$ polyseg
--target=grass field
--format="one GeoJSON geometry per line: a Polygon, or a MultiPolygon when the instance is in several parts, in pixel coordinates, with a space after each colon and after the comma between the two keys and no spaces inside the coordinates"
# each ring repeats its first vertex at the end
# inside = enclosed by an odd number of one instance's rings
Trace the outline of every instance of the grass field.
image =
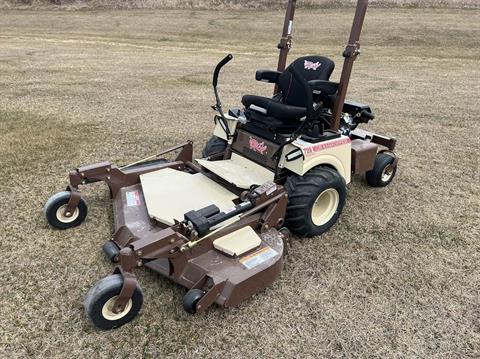
{"type": "MultiPolygon", "coordinates": [[[[279,9],[285,6],[288,0],[0,0],[0,8],[45,9],[62,9],[67,10],[84,9],[188,9],[265,9],[279,9]]],[[[480,5],[477,0],[368,0],[371,7],[395,7],[426,8],[424,7],[460,8],[479,9],[480,5]]],[[[297,3],[297,7],[313,8],[324,7],[350,7],[355,5],[358,0],[302,0],[297,3]]]]}
{"type": "MultiPolygon", "coordinates": [[[[238,358],[281,357],[476,358],[480,357],[479,126],[480,102],[479,11],[421,9],[373,9],[367,14],[360,58],[356,62],[348,97],[371,104],[377,117],[367,128],[398,138],[399,172],[392,186],[384,189],[371,189],[359,177],[350,185],[347,204],[340,222],[326,235],[312,239],[295,238],[281,278],[270,288],[233,310],[213,309],[202,315],[188,316],[181,307],[183,289],[148,271],[137,271],[146,299],[140,316],[132,323],[112,332],[95,331],[83,313],[83,298],[90,286],[113,270],[99,249],[112,233],[111,210],[106,187],[92,185],[84,189],[90,212],[85,224],[68,232],[49,229],[41,211],[43,204],[52,193],[65,189],[67,170],[104,159],[123,164],[188,139],[195,139],[197,155],[211,132],[213,95],[210,86],[213,65],[228,51],[236,56],[221,75],[221,91],[225,105],[238,105],[243,93],[271,93],[271,86],[253,81],[255,68],[274,68],[283,14],[279,11],[145,11],[51,12],[4,11],[0,12],[0,237],[0,357],[217,357],[238,358]]],[[[298,11],[292,57],[316,53],[331,57],[338,64],[333,79],[338,79],[342,52],[354,10],[330,10],[298,11]]]]}

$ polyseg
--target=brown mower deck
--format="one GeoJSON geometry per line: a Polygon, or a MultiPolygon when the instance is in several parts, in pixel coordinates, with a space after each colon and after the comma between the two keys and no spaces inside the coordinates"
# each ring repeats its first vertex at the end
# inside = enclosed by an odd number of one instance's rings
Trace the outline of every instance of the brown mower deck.
{"type": "MultiPolygon", "coordinates": [[[[211,300],[222,306],[234,306],[239,304],[244,300],[272,283],[279,276],[283,262],[284,244],[285,236],[274,229],[268,230],[258,236],[251,226],[243,227],[238,224],[232,227],[231,235],[238,237],[238,232],[249,228],[249,235],[258,238],[258,244],[247,250],[239,253],[227,253],[228,247],[219,249],[215,246],[219,233],[203,244],[193,249],[194,253],[189,254],[181,254],[178,246],[171,246],[170,242],[180,234],[168,227],[162,229],[148,214],[144,201],[141,184],[137,184],[120,189],[113,201],[115,225],[115,234],[112,242],[120,249],[131,245],[138,256],[137,260],[146,260],[143,265],[169,278],[187,288],[197,288],[208,292],[214,289],[215,295],[211,294],[196,311],[202,311],[212,304],[211,300]],[[153,259],[158,251],[165,254],[160,258],[153,259]],[[161,244],[160,239],[167,243],[167,249],[161,244]],[[255,285],[252,280],[259,281],[260,285],[255,285]],[[136,193],[133,198],[131,193],[136,193]]],[[[245,235],[244,238],[232,238],[230,245],[233,249],[238,241],[245,240],[245,235]]],[[[121,253],[118,262],[122,260],[121,253]]]]}

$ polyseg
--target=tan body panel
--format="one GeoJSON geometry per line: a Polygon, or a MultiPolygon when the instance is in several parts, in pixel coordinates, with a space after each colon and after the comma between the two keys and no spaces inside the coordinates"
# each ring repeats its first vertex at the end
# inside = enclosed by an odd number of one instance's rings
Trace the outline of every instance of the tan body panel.
{"type": "Polygon", "coordinates": [[[211,161],[200,159],[196,160],[201,166],[209,170],[225,180],[239,188],[249,189],[252,184],[261,185],[269,181],[274,181],[274,173],[250,160],[234,153],[233,152],[231,158],[227,160],[211,161]]]}
{"type": "Polygon", "coordinates": [[[299,175],[303,175],[311,169],[320,165],[329,165],[336,169],[345,180],[347,184],[351,181],[351,141],[346,135],[341,137],[326,141],[315,143],[310,143],[301,140],[297,140],[288,145],[283,149],[281,158],[279,162],[279,167],[288,169],[293,172],[299,175]],[[286,155],[296,149],[300,149],[304,156],[297,159],[292,161],[286,161],[286,155]]]}
{"type": "MultiPolygon", "coordinates": [[[[218,137],[227,141],[227,137],[218,117],[217,115],[215,118],[215,125],[213,133],[213,135],[218,137]]],[[[237,119],[233,117],[226,114],[225,114],[231,135],[235,132],[238,121],[237,119]]]]}
{"type": "Polygon", "coordinates": [[[145,201],[149,216],[162,223],[169,225],[174,225],[174,219],[183,220],[185,213],[191,210],[197,210],[213,204],[221,209],[230,208],[235,204],[231,201],[238,197],[201,173],[192,174],[167,168],[166,169],[148,173],[140,176],[145,201]]]}
{"type": "Polygon", "coordinates": [[[213,243],[214,248],[218,250],[231,256],[239,256],[261,245],[261,240],[254,230],[249,225],[215,240],[213,243]]]}

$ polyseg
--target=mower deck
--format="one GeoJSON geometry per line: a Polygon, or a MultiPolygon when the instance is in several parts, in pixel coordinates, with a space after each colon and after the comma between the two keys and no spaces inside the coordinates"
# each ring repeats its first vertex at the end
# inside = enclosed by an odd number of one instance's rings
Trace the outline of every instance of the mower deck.
{"type": "MultiPolygon", "coordinates": [[[[235,306],[272,283],[279,275],[283,266],[284,238],[277,230],[273,229],[258,234],[252,227],[239,225],[237,230],[213,240],[213,246],[208,248],[198,248],[198,253],[187,255],[180,265],[181,271],[175,271],[172,266],[177,264],[166,258],[160,258],[145,262],[145,266],[188,288],[201,288],[209,293],[210,289],[214,298],[208,299],[208,306],[214,302],[223,306],[235,306]]],[[[114,242],[121,249],[151,239],[155,243],[154,238],[162,237],[163,231],[171,232],[170,227],[161,228],[151,219],[146,208],[144,194],[141,183],[120,189],[113,201],[115,224],[114,242]]],[[[171,174],[180,178],[184,176],[200,177],[174,170],[164,169],[150,173],[159,179],[158,172],[179,172],[181,175],[175,173],[171,174]]],[[[201,311],[202,307],[197,308],[201,311]]]]}
{"type": "Polygon", "coordinates": [[[189,265],[181,279],[190,280],[191,286],[193,286],[195,281],[201,280],[201,274],[206,273],[212,278],[215,283],[225,283],[220,295],[216,298],[215,302],[219,305],[227,307],[232,306],[236,306],[253,294],[263,290],[277,279],[280,274],[283,264],[284,245],[281,234],[280,236],[276,230],[273,230],[260,234],[259,238],[261,240],[257,249],[251,250],[238,257],[229,256],[218,250],[211,250],[189,261],[189,265]],[[192,275],[194,271],[199,275],[192,275]]]}

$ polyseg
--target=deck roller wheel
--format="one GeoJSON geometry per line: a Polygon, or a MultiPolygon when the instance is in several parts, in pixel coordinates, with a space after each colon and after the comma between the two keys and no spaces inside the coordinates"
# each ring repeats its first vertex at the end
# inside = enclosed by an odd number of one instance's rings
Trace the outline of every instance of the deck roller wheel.
{"type": "Polygon", "coordinates": [[[117,245],[112,241],[107,241],[102,247],[102,249],[107,258],[113,263],[117,263],[118,261],[119,249],[117,245]]]}
{"type": "Polygon", "coordinates": [[[190,289],[183,298],[183,307],[185,311],[191,314],[195,314],[197,311],[197,305],[201,298],[205,295],[205,291],[198,289],[190,289]]]}

